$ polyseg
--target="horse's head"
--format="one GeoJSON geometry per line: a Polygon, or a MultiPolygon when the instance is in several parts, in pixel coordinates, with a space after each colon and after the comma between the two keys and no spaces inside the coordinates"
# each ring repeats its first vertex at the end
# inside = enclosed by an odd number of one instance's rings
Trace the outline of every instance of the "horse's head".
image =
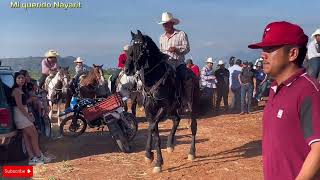
{"type": "Polygon", "coordinates": [[[130,75],[134,75],[136,72],[142,70],[140,69],[145,69],[152,68],[152,67],[157,59],[155,57],[161,54],[157,46],[156,45],[149,36],[145,35],[143,35],[138,29],[137,34],[131,32],[132,39],[131,43],[132,43],[127,53],[127,58],[125,68],[125,73],[130,76],[130,75]]]}
{"type": "Polygon", "coordinates": [[[104,66],[102,65],[97,65],[93,64],[93,74],[95,75],[97,83],[98,81],[101,86],[105,81],[104,76],[104,72],[102,67],[104,66]]]}
{"type": "Polygon", "coordinates": [[[64,87],[62,87],[63,91],[66,91],[67,87],[68,88],[70,76],[68,71],[69,69],[69,67],[59,67],[56,75],[54,76],[59,80],[57,81],[61,81],[62,82],[62,86],[64,87]]]}

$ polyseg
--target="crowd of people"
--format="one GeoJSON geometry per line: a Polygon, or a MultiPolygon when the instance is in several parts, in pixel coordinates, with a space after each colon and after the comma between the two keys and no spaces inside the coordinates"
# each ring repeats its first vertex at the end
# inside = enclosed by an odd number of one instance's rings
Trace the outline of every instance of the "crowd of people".
{"type": "Polygon", "coordinates": [[[270,78],[264,73],[262,65],[262,60],[258,59],[258,61],[254,64],[251,62],[246,61],[242,62],[243,61],[232,56],[229,61],[229,68],[225,68],[225,63],[223,60],[219,60],[215,68],[216,61],[214,61],[212,57],[207,58],[205,62],[206,64],[199,73],[199,67],[193,63],[191,59],[186,60],[186,66],[191,69],[194,74],[199,78],[202,95],[207,97],[211,97],[212,100],[209,105],[217,114],[221,113],[221,102],[223,99],[224,107],[224,112],[230,112],[243,114],[251,112],[252,102],[258,102],[262,100],[262,96],[266,91],[269,84],[270,86],[270,78]],[[232,94],[232,98],[231,107],[229,108],[228,96],[229,94],[229,89],[231,89],[232,94]]]}

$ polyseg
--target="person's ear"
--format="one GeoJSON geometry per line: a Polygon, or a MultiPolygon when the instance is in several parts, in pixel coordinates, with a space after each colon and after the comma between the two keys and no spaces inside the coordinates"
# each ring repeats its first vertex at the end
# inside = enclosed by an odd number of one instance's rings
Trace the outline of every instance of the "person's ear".
{"type": "Polygon", "coordinates": [[[291,62],[296,60],[299,54],[299,48],[298,47],[294,47],[290,49],[289,52],[288,57],[289,55],[289,61],[291,62]]]}

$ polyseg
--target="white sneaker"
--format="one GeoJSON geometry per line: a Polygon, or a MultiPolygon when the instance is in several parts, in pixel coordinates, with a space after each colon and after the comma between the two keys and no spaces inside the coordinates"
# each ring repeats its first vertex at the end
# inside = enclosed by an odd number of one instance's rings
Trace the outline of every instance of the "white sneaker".
{"type": "Polygon", "coordinates": [[[42,162],[47,163],[51,162],[52,159],[49,157],[43,156],[45,155],[41,153],[41,156],[39,158],[42,162]]]}
{"type": "Polygon", "coordinates": [[[36,165],[40,165],[45,164],[43,163],[45,162],[40,159],[36,157],[32,157],[34,158],[29,159],[29,163],[28,164],[33,166],[36,165]]]}

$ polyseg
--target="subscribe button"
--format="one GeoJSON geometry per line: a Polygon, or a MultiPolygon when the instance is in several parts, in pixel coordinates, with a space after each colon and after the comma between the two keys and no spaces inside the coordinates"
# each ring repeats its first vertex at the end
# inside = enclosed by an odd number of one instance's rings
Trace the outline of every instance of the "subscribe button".
{"type": "Polygon", "coordinates": [[[12,177],[13,178],[22,177],[26,178],[33,177],[33,167],[31,166],[3,166],[2,171],[2,176],[4,177],[8,177],[8,178],[12,177]]]}

